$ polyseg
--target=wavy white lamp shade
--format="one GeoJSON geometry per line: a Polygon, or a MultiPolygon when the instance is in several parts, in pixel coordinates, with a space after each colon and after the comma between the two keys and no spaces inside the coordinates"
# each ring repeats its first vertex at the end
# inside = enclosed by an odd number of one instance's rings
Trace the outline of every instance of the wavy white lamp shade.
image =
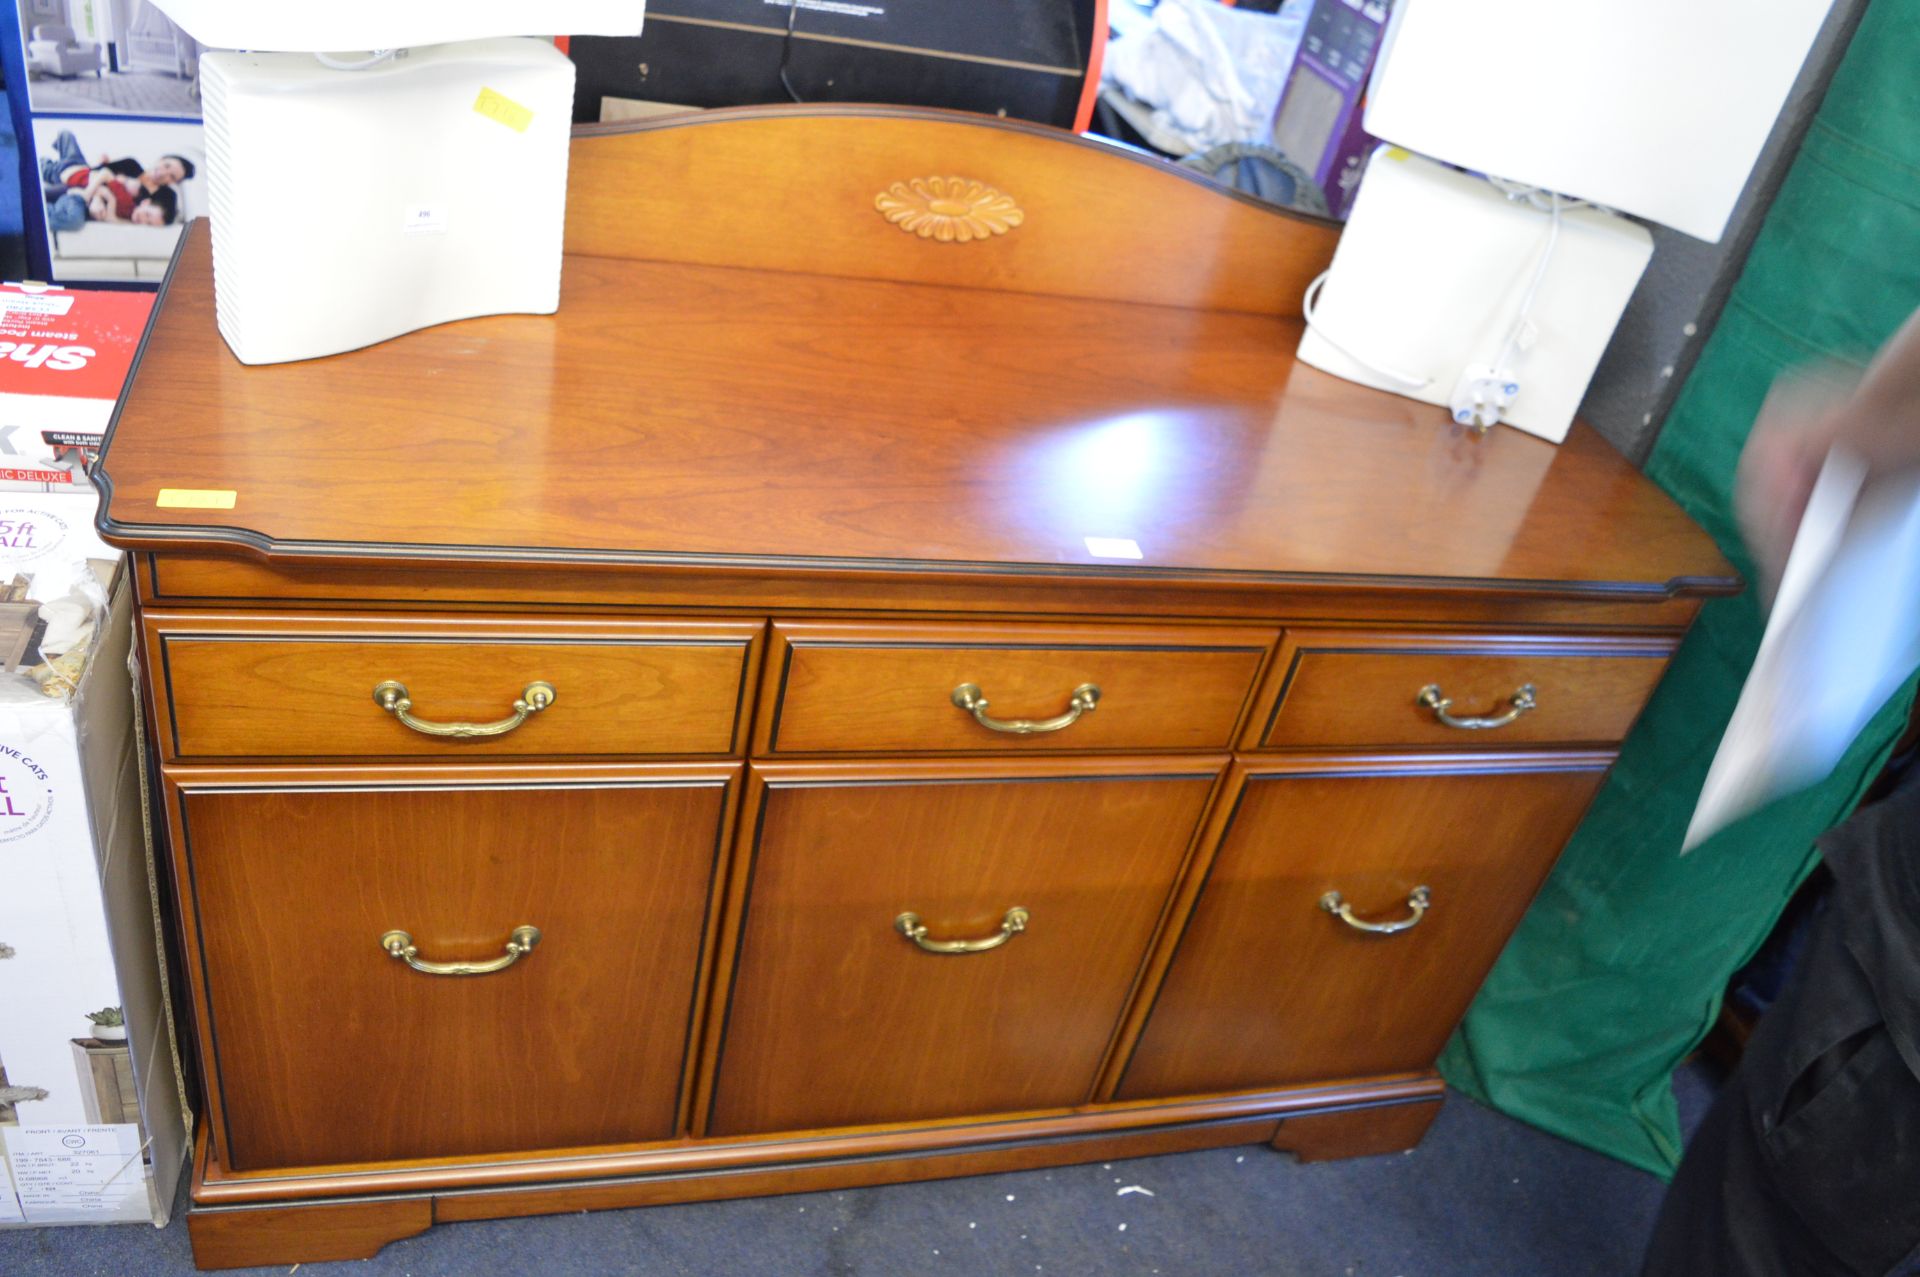
{"type": "Polygon", "coordinates": [[[302,4],[285,0],[156,0],[157,7],[204,46],[279,52],[332,52],[395,48],[525,34],[639,35],[645,11],[645,0],[551,0],[537,5],[521,0],[321,0],[302,4]]]}
{"type": "Polygon", "coordinates": [[[517,37],[427,46],[363,71],[333,71],[303,53],[208,52],[200,62],[219,330],[237,358],[252,365],[341,353],[446,321],[497,313],[551,313],[558,305],[574,64],[545,40],[517,37]]]}

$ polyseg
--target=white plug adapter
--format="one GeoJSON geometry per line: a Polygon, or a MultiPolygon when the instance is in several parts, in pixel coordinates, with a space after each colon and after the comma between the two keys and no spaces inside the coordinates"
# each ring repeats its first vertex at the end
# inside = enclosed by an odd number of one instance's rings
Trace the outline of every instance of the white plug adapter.
{"type": "Polygon", "coordinates": [[[1520,385],[1511,372],[1486,365],[1470,365],[1462,373],[1449,400],[1451,414],[1456,423],[1483,432],[1501,421],[1505,412],[1510,409],[1520,390],[1520,385]]]}

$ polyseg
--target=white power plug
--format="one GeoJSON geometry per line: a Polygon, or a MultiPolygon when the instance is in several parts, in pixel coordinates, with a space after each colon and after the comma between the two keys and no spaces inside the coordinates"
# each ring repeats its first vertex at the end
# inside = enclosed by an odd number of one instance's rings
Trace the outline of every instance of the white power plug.
{"type": "Polygon", "coordinates": [[[1511,407],[1520,390],[1520,385],[1511,372],[1486,365],[1473,365],[1464,369],[1448,403],[1455,423],[1483,432],[1500,422],[1511,407]]]}

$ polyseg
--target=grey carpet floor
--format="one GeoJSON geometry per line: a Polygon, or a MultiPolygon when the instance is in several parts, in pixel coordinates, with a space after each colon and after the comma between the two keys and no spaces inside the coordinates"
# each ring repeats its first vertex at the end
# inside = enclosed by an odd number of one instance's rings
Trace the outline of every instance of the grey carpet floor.
{"type": "MultiPolygon", "coordinates": [[[[302,1264],[301,1277],[468,1277],[480,1274],[527,1274],[531,1277],[660,1277],[953,1274],[969,1277],[1239,1277],[1626,1277],[1633,1273],[1664,1189],[1659,1180],[1450,1095],[1426,1141],[1409,1153],[1304,1166],[1259,1146],[937,1182],[716,1203],[444,1225],[391,1245],[369,1262],[302,1264]]],[[[178,1219],[163,1231],[131,1226],[0,1231],[0,1274],[12,1277],[165,1277],[193,1272],[185,1225],[178,1219]]],[[[1690,1066],[1675,1082],[1689,1126],[1709,1101],[1714,1084],[1705,1066],[1690,1066]]]]}

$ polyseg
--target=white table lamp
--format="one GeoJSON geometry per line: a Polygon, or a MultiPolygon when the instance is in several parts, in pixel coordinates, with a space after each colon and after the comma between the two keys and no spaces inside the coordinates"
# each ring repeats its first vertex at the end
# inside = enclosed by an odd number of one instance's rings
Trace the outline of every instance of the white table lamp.
{"type": "MultiPolygon", "coordinates": [[[[200,61],[218,327],[237,359],[255,365],[337,354],[445,321],[498,313],[552,313],[558,306],[574,64],[544,39],[512,37],[536,17],[524,5],[495,0],[399,4],[352,0],[302,7],[217,0],[159,0],[168,15],[203,44],[236,50],[205,53],[200,61]]],[[[645,12],[642,0],[560,0],[537,11],[537,20],[565,32],[636,35],[645,12]]]]}

